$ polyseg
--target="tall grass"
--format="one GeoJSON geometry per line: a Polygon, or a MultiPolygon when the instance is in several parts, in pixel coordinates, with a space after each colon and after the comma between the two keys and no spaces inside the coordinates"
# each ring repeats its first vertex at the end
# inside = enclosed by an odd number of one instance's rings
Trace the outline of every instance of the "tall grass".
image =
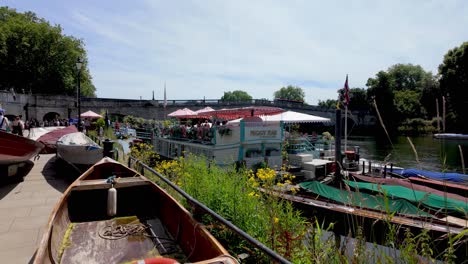
{"type": "MultiPolygon", "coordinates": [[[[394,212],[388,212],[388,219],[383,222],[383,229],[377,229],[367,223],[361,217],[349,216],[345,225],[352,231],[346,240],[350,239],[353,232],[355,240],[341,241],[339,236],[330,235],[337,223],[319,222],[321,216],[317,215],[307,218],[289,202],[280,199],[273,195],[269,195],[269,190],[275,190],[291,180],[290,175],[278,176],[273,170],[261,168],[256,172],[248,170],[236,170],[234,166],[221,168],[201,157],[189,155],[177,160],[157,161],[154,168],[182,188],[186,192],[258,240],[294,263],[430,263],[437,257],[447,262],[456,262],[455,250],[464,236],[450,237],[453,241],[442,256],[434,256],[433,241],[426,231],[416,234],[391,222],[394,212]],[[384,238],[389,251],[383,251],[366,244],[369,232],[384,238]],[[266,192],[260,192],[258,188],[263,188],[266,192]]],[[[242,263],[270,263],[270,260],[231,231],[207,216],[203,216],[202,220],[210,230],[234,256],[244,253],[250,255],[242,263]]],[[[132,154],[147,163],[156,157],[150,148],[140,144],[140,148],[132,148],[132,154]]],[[[166,188],[173,196],[181,201],[187,208],[191,208],[189,204],[170,188],[166,188]]],[[[146,173],[148,177],[163,187],[166,187],[158,178],[146,173]]]]}

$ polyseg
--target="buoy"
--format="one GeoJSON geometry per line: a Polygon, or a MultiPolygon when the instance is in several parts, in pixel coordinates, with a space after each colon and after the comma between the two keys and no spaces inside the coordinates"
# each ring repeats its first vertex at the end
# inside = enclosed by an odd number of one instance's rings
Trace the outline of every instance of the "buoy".
{"type": "Polygon", "coordinates": [[[117,213],[117,191],[113,186],[108,190],[107,209],[107,215],[110,216],[115,216],[117,213]]]}
{"type": "Polygon", "coordinates": [[[179,262],[173,259],[160,257],[155,257],[157,258],[149,258],[147,259],[134,261],[133,264],[180,264],[179,262]]]}

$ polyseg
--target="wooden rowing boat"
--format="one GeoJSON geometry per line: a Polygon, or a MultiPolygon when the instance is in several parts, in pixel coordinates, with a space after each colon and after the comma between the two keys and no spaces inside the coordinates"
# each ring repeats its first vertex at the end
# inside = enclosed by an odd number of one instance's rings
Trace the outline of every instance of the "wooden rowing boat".
{"type": "Polygon", "coordinates": [[[9,165],[24,162],[34,157],[44,148],[43,144],[27,138],[9,133],[4,131],[0,130],[0,165],[9,165]]]}
{"type": "Polygon", "coordinates": [[[185,208],[160,187],[135,171],[109,158],[104,158],[88,170],[69,186],[53,209],[33,263],[176,263],[173,261],[199,263],[238,263],[208,231],[201,223],[197,222],[185,208]]]}

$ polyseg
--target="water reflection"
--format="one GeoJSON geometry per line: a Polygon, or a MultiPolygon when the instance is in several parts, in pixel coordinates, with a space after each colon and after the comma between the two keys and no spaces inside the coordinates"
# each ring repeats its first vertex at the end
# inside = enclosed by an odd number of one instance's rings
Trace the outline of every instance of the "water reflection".
{"type": "Polygon", "coordinates": [[[391,144],[387,138],[365,137],[350,137],[348,140],[348,148],[354,146],[359,146],[361,157],[373,160],[387,160],[398,166],[409,168],[408,167],[436,171],[453,171],[462,172],[462,164],[461,157],[458,145],[462,148],[465,164],[468,164],[468,140],[445,140],[433,139],[432,136],[427,136],[423,137],[412,137],[410,138],[413,143],[420,163],[417,162],[415,153],[406,137],[397,137],[393,139],[391,144]]]}

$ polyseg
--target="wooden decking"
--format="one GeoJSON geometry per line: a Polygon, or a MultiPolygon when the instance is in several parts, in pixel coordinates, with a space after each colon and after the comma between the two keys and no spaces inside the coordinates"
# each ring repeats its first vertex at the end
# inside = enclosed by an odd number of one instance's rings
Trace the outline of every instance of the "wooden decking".
{"type": "MultiPolygon", "coordinates": [[[[23,182],[10,183],[3,180],[0,183],[0,258],[2,263],[28,263],[34,255],[43,232],[44,227],[55,204],[61,196],[63,192],[71,182],[66,173],[59,173],[56,167],[57,163],[54,154],[41,155],[39,160],[33,162],[29,162],[27,169],[22,173],[26,175],[23,182]]],[[[4,178],[2,174],[0,178],[4,178]]]]}

